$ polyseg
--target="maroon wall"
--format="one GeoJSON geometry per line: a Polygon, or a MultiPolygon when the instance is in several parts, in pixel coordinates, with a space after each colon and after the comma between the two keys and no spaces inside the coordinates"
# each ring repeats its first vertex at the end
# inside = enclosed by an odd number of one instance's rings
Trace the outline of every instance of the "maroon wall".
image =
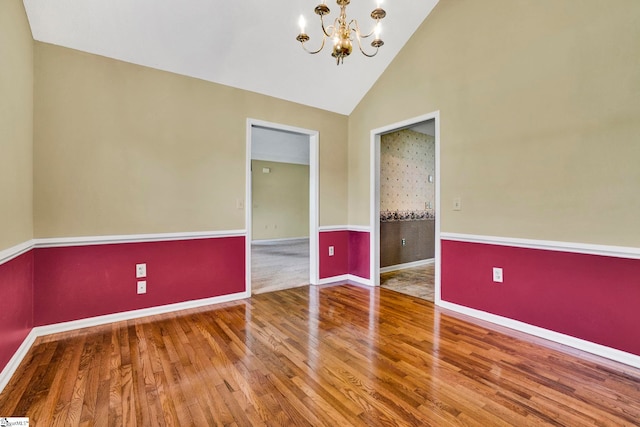
{"type": "Polygon", "coordinates": [[[348,274],[349,262],[349,231],[345,230],[336,231],[319,232],[319,277],[322,279],[348,274]],[[334,255],[329,257],[329,247],[334,246],[334,255]]]}
{"type": "Polygon", "coordinates": [[[0,313],[0,371],[4,368],[25,339],[33,327],[33,283],[34,261],[33,251],[29,251],[1,265],[0,266],[0,300],[1,304],[0,313]]]}
{"type": "Polygon", "coordinates": [[[35,251],[35,275],[34,324],[38,326],[163,305],[242,292],[245,290],[245,237],[228,237],[188,240],[46,248],[40,248],[35,251]],[[147,279],[136,279],[135,268],[136,263],[147,263],[147,279]],[[147,280],[147,294],[137,295],[136,280],[147,280]]]}
{"type": "Polygon", "coordinates": [[[637,331],[640,320],[640,260],[473,243],[442,240],[442,250],[441,291],[443,300],[519,321],[634,354],[640,355],[640,336],[637,331]],[[503,267],[504,284],[494,283],[492,277],[492,267],[503,267]]]}
{"type": "Polygon", "coordinates": [[[348,266],[349,274],[366,279],[370,278],[370,232],[349,231],[349,262],[348,266]]]}
{"type": "Polygon", "coordinates": [[[370,276],[369,238],[370,232],[364,232],[343,230],[322,232],[319,235],[319,272],[320,279],[323,279],[351,274],[368,280],[370,276]],[[329,257],[329,246],[334,246],[334,255],[329,257]]]}

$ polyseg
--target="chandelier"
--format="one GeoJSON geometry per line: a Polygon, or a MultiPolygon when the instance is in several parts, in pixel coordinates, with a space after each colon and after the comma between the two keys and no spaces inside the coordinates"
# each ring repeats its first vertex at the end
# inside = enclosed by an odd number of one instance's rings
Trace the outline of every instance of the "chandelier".
{"type": "Polygon", "coordinates": [[[332,55],[336,60],[337,65],[343,63],[344,58],[350,55],[353,49],[353,45],[352,32],[355,37],[359,49],[366,57],[372,57],[376,55],[380,46],[384,44],[380,37],[381,25],[380,20],[386,16],[386,12],[379,5],[372,11],[370,15],[376,22],[372,31],[367,34],[363,34],[360,30],[357,20],[353,19],[348,22],[346,11],[346,7],[350,4],[350,0],[335,0],[340,7],[340,13],[332,25],[325,26],[324,20],[324,16],[329,14],[330,10],[324,1],[314,8],[314,12],[320,17],[322,32],[322,43],[316,51],[308,50],[305,44],[310,38],[305,32],[305,21],[304,16],[300,15],[300,33],[295,39],[301,43],[304,50],[311,54],[316,54],[323,50],[327,37],[333,40],[333,48],[332,55]],[[372,53],[368,53],[363,49],[362,40],[368,38],[373,35],[375,36],[370,45],[375,49],[372,53]]]}

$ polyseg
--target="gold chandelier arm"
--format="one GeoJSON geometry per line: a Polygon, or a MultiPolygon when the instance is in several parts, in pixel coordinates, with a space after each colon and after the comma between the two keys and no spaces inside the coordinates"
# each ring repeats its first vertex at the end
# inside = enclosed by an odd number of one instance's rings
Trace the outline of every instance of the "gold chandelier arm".
{"type": "Polygon", "coordinates": [[[373,35],[375,32],[376,27],[377,26],[379,21],[376,21],[376,24],[373,28],[368,34],[364,35],[361,34],[360,29],[358,23],[356,19],[353,19],[349,24],[350,28],[353,23],[353,28],[355,28],[354,30],[359,37],[363,39],[365,39],[373,35]]]}
{"type": "Polygon", "coordinates": [[[379,48],[379,46],[375,46],[375,50],[376,51],[371,54],[368,53],[363,49],[361,41],[361,37],[359,33],[358,32],[354,30],[356,37],[358,46],[361,53],[367,57],[373,57],[377,55],[379,48]]]}
{"type": "Polygon", "coordinates": [[[326,27],[325,26],[324,22],[323,15],[320,15],[321,25],[322,31],[325,37],[332,38],[335,33],[337,26],[337,17],[333,24],[326,27]]]}
{"type": "Polygon", "coordinates": [[[307,53],[312,54],[316,54],[320,52],[324,48],[326,40],[327,37],[323,36],[321,45],[318,50],[313,51],[306,48],[305,43],[306,42],[301,42],[301,44],[303,48],[307,53]]]}

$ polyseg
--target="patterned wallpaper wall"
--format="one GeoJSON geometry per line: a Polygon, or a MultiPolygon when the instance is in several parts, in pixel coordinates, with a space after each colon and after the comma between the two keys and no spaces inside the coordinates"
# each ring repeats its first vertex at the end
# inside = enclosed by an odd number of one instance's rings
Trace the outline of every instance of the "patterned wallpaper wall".
{"type": "Polygon", "coordinates": [[[406,129],[381,136],[381,170],[380,183],[381,217],[388,220],[393,219],[411,219],[406,217],[433,217],[433,210],[435,203],[435,137],[406,129]],[[427,181],[430,174],[434,182],[427,181]]]}

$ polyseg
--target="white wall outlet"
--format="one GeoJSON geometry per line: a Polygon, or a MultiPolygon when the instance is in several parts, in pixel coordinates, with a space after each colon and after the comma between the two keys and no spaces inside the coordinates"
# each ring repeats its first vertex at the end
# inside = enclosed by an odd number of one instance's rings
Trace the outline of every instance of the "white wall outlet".
{"type": "Polygon", "coordinates": [[[334,246],[329,246],[329,256],[334,256],[334,246]]]}
{"type": "Polygon", "coordinates": [[[461,199],[460,197],[456,197],[453,201],[453,210],[456,211],[461,211],[461,199]]]}
{"type": "Polygon", "coordinates": [[[503,270],[502,268],[494,267],[493,270],[493,281],[497,283],[503,283],[503,270]]]}
{"type": "Polygon", "coordinates": [[[146,281],[138,281],[137,284],[137,294],[145,294],[146,292],[146,281]]]}
{"type": "Polygon", "coordinates": [[[142,263],[140,264],[136,264],[136,278],[144,278],[147,276],[146,267],[146,263],[142,263]]]}

